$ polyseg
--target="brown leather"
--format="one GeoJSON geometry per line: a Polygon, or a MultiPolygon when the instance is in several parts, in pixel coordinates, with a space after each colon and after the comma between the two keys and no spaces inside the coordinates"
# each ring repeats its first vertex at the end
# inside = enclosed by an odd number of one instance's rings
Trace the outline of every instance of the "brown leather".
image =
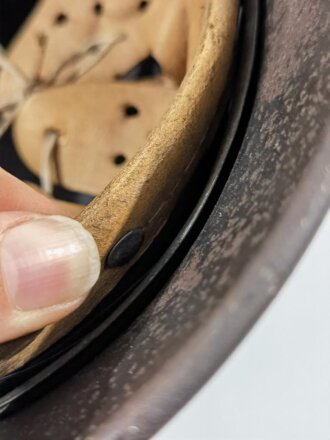
{"type": "MultiPolygon", "coordinates": [[[[226,82],[232,54],[238,14],[238,0],[197,0],[193,2],[183,1],[187,12],[190,7],[201,14],[187,13],[188,35],[193,40],[201,40],[197,50],[189,51],[187,46],[186,58],[191,60],[191,66],[170,108],[166,113],[159,126],[151,134],[146,143],[106,188],[79,216],[79,220],[95,237],[103,263],[108,252],[123,234],[132,229],[143,228],[145,232],[145,241],[140,253],[147,248],[166,220],[182,187],[189,177],[201,153],[204,135],[226,82]],[[188,17],[192,24],[189,28],[188,17]]],[[[57,324],[49,326],[37,334],[0,346],[0,374],[5,374],[22,365],[55,342],[76,325],[111,289],[125,273],[130,265],[117,269],[105,269],[102,273],[99,281],[84,304],[69,317],[57,324]]],[[[125,3],[117,0],[117,5],[125,3]]]]}

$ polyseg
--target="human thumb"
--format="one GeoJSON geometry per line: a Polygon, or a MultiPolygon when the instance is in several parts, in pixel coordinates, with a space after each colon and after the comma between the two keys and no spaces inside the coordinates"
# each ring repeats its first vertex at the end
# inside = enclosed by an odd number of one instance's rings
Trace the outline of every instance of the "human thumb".
{"type": "Polygon", "coordinates": [[[90,290],[96,282],[100,273],[100,260],[98,250],[93,238],[76,220],[61,216],[51,216],[14,212],[0,214],[0,343],[10,340],[37,330],[51,323],[58,321],[74,311],[86,298],[90,290]]]}

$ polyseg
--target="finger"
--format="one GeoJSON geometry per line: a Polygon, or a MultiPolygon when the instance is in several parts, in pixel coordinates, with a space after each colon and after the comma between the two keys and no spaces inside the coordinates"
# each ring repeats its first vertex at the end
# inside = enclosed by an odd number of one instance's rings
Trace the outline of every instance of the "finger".
{"type": "Polygon", "coordinates": [[[77,221],[61,216],[48,216],[30,213],[9,212],[0,214],[0,343],[5,342],[40,329],[47,325],[63,318],[75,310],[85,299],[88,293],[99,277],[100,269],[100,260],[96,245],[91,235],[77,221]]]}
{"type": "Polygon", "coordinates": [[[43,214],[68,214],[64,212],[65,208],[61,207],[57,202],[44,196],[43,194],[39,193],[4,170],[5,169],[0,168],[0,211],[22,211],[37,212],[43,214]]]}

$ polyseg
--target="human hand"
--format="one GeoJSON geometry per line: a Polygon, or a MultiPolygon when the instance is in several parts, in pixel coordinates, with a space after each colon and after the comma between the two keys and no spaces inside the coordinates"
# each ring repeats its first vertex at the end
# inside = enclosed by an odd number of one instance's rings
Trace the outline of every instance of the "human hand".
{"type": "Polygon", "coordinates": [[[63,318],[72,312],[82,303],[97,280],[100,272],[100,262],[97,247],[91,235],[76,221],[64,216],[66,212],[56,201],[46,198],[0,168],[0,344],[40,329],[63,318]]]}

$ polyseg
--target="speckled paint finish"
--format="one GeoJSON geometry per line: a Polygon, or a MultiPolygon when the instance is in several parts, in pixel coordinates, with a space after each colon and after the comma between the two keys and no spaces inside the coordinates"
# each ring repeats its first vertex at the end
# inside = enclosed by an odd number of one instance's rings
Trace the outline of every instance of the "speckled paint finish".
{"type": "Polygon", "coordinates": [[[270,0],[266,2],[265,47],[257,98],[243,146],[232,174],[208,222],[181,266],[169,284],[128,331],[78,374],[53,392],[14,417],[0,423],[0,440],[76,439],[147,439],[187,401],[222,363],[277,293],[315,231],[328,206],[330,194],[330,67],[329,44],[330,6],[328,0],[292,0],[270,0]]]}

